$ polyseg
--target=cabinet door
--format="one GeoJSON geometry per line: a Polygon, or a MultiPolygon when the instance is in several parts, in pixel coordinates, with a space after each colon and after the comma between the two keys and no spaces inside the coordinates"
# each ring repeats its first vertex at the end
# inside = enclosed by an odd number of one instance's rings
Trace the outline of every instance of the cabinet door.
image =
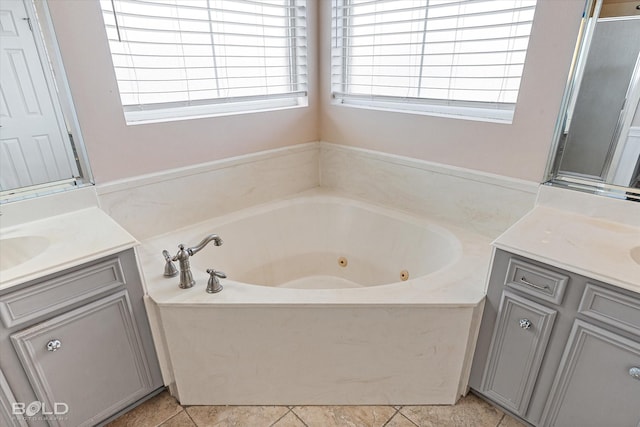
{"type": "Polygon", "coordinates": [[[17,403],[1,369],[0,371],[0,425],[10,427],[27,427],[26,421],[21,418],[14,415],[13,405],[17,403]]]}
{"type": "Polygon", "coordinates": [[[492,339],[486,368],[483,376],[481,390],[485,395],[517,414],[524,417],[553,324],[556,315],[556,311],[507,291],[504,290],[499,309],[497,322],[492,339]]]}
{"type": "Polygon", "coordinates": [[[574,325],[543,415],[543,426],[563,426],[600,427],[604,426],[631,427],[640,426],[640,380],[636,369],[640,367],[640,343],[617,335],[606,330],[577,319],[574,325]]]}
{"type": "Polygon", "coordinates": [[[12,335],[13,344],[37,397],[41,400],[44,410],[51,412],[57,408],[59,412],[64,412],[64,405],[68,405],[68,412],[51,415],[48,423],[59,426],[86,426],[93,425],[151,392],[151,378],[132,313],[127,291],[121,291],[97,301],[12,335]]]}

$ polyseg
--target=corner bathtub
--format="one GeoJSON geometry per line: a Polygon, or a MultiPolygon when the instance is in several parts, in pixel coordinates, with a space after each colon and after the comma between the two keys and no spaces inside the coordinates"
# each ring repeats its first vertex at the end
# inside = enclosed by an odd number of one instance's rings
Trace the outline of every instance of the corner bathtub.
{"type": "Polygon", "coordinates": [[[317,191],[300,196],[254,207],[196,224],[146,241],[137,249],[148,292],[147,306],[166,382],[184,405],[208,404],[452,404],[464,393],[485,293],[484,285],[490,254],[488,238],[404,213],[317,191]],[[188,290],[179,289],[177,278],[163,278],[162,249],[175,253],[179,242],[192,247],[209,233],[218,233],[225,243],[218,248],[211,244],[190,259],[196,286],[188,290]],[[216,294],[205,293],[209,268],[224,271],[229,278],[221,280],[225,290],[216,294]]]}

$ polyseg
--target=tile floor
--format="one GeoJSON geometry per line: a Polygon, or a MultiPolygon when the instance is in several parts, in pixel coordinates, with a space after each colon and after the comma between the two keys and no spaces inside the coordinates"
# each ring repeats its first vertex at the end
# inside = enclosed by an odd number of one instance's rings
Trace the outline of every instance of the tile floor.
{"type": "Polygon", "coordinates": [[[165,391],[110,423],[107,427],[196,427],[212,426],[263,427],[452,427],[524,427],[524,425],[471,394],[462,399],[454,406],[266,406],[182,406],[165,391]]]}

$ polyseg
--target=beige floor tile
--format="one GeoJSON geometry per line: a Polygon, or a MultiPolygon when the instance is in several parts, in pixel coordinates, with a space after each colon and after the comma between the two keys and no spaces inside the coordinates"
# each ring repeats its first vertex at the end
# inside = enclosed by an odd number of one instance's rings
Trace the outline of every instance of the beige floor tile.
{"type": "Polygon", "coordinates": [[[506,413],[504,417],[501,421],[498,427],[525,427],[527,426],[523,423],[512,417],[507,414],[506,413]]]}
{"type": "Polygon", "coordinates": [[[139,406],[118,418],[107,425],[109,427],[156,427],[181,412],[183,409],[173,397],[166,391],[165,391],[143,403],[139,406]]]}
{"type": "Polygon", "coordinates": [[[194,427],[196,426],[189,416],[184,410],[177,415],[165,422],[159,427],[194,427]]]}
{"type": "Polygon", "coordinates": [[[302,406],[298,407],[294,407],[292,411],[309,427],[377,427],[382,426],[393,416],[396,411],[393,407],[389,406],[302,406]]]}
{"type": "Polygon", "coordinates": [[[285,414],[289,409],[284,406],[190,406],[185,409],[198,427],[214,426],[263,427],[267,427],[271,425],[285,414]]]}
{"type": "Polygon", "coordinates": [[[288,412],[287,414],[275,423],[272,427],[305,427],[305,425],[293,412],[288,412]]]}
{"type": "Polygon", "coordinates": [[[412,421],[421,427],[493,427],[497,426],[503,416],[503,412],[495,408],[470,393],[453,406],[406,406],[401,408],[400,412],[412,421]]]}
{"type": "Polygon", "coordinates": [[[415,424],[404,416],[399,412],[384,426],[387,427],[416,427],[416,424],[415,424]]]}

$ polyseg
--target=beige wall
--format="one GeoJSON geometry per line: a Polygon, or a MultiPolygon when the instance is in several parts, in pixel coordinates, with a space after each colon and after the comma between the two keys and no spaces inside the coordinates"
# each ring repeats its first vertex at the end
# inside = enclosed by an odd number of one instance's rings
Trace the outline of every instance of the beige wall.
{"type": "Polygon", "coordinates": [[[542,179],[583,6],[583,0],[539,0],[517,109],[511,125],[350,108],[332,105],[329,86],[330,38],[329,27],[331,0],[309,0],[309,107],[287,110],[129,126],[125,123],[100,12],[98,0],[49,0],[49,7],[96,182],[101,183],[258,151],[322,139],[330,142],[365,148],[534,181],[542,179]],[[320,64],[317,60],[318,21],[325,23],[320,32],[320,64]]]}
{"type": "MultiPolygon", "coordinates": [[[[578,30],[585,0],[538,0],[519,97],[514,119],[512,125],[360,109],[331,104],[329,74],[330,36],[327,26],[321,27],[320,47],[321,51],[321,138],[325,141],[375,150],[538,182],[542,180],[578,30]]],[[[331,1],[322,1],[321,20],[330,20],[331,1]]]]}
{"type": "Polygon", "coordinates": [[[96,183],[100,183],[269,149],[318,140],[318,103],[316,69],[316,11],[314,7],[309,8],[309,95],[310,107],[221,117],[127,126],[123,114],[98,0],[48,0],[49,8],[96,183]]]}

